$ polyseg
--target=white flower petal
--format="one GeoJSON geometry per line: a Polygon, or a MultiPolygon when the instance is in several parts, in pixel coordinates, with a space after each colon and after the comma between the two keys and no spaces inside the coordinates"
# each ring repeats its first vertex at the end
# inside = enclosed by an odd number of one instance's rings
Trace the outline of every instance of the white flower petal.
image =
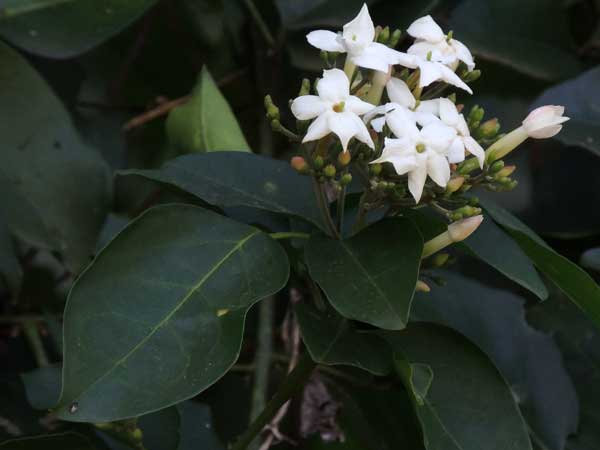
{"type": "Polygon", "coordinates": [[[473,93],[469,86],[464,82],[460,78],[454,71],[443,65],[439,65],[442,75],[441,79],[446,82],[453,85],[458,87],[466,91],[470,94],[473,93]]]}
{"type": "Polygon", "coordinates": [[[370,103],[366,102],[355,96],[349,96],[345,103],[345,110],[353,113],[358,115],[362,115],[367,113],[376,107],[370,103]]]}
{"type": "Polygon", "coordinates": [[[339,35],[331,31],[325,30],[318,30],[310,32],[306,37],[308,41],[313,47],[330,52],[336,52],[345,53],[345,48],[342,43],[339,35]]]}
{"type": "Polygon", "coordinates": [[[408,48],[407,53],[411,55],[414,55],[426,60],[432,61],[439,62],[444,59],[444,51],[446,43],[445,40],[439,41],[441,42],[434,43],[427,41],[418,41],[408,48]]]}
{"type": "Polygon", "coordinates": [[[448,150],[447,155],[448,161],[455,164],[464,161],[465,157],[465,145],[460,137],[457,136],[452,142],[448,150]]]}
{"type": "Polygon", "coordinates": [[[343,27],[343,37],[347,46],[350,51],[357,50],[364,48],[369,44],[373,42],[375,35],[375,28],[369,13],[367,5],[365,3],[357,16],[343,27]]]}
{"type": "Polygon", "coordinates": [[[395,64],[398,58],[391,52],[396,52],[385,45],[378,43],[372,43],[360,51],[352,56],[352,60],[356,66],[388,73],[390,65],[395,64]]]}
{"type": "Polygon", "coordinates": [[[304,143],[312,141],[318,140],[329,134],[331,131],[329,124],[328,116],[336,113],[330,112],[326,112],[319,116],[313,121],[309,127],[305,136],[302,141],[304,143]]]}
{"type": "Polygon", "coordinates": [[[386,104],[378,106],[374,108],[364,115],[363,120],[365,123],[369,123],[372,119],[378,115],[382,115],[400,106],[393,103],[386,103],[386,104]]]}
{"type": "Polygon", "coordinates": [[[403,80],[396,78],[391,78],[386,85],[387,94],[391,102],[396,103],[408,108],[414,108],[416,101],[412,93],[405,82],[403,80]]]}
{"type": "Polygon", "coordinates": [[[349,81],[345,73],[339,69],[323,70],[323,78],[321,78],[317,84],[317,91],[321,99],[331,102],[335,104],[346,101],[349,96],[349,81]]]}
{"type": "Polygon", "coordinates": [[[413,112],[405,108],[401,107],[392,111],[386,115],[386,122],[396,137],[408,137],[412,139],[417,139],[419,136],[419,131],[416,125],[415,116],[414,118],[413,112]]]}
{"type": "Polygon", "coordinates": [[[485,158],[485,152],[483,148],[478,144],[476,140],[469,136],[463,137],[464,145],[468,152],[477,158],[481,169],[482,169],[484,164],[485,158]]]}
{"type": "Polygon", "coordinates": [[[459,113],[459,118],[456,127],[457,130],[460,135],[465,137],[470,136],[470,132],[466,121],[463,115],[459,113]]]}
{"type": "Polygon", "coordinates": [[[448,125],[457,128],[459,121],[459,114],[457,108],[453,102],[446,98],[439,98],[439,116],[442,121],[448,125]]]}
{"type": "Polygon", "coordinates": [[[569,120],[569,118],[564,116],[564,106],[546,105],[535,109],[529,114],[523,122],[523,127],[528,135],[530,137],[538,139],[550,138],[557,134],[562,128],[561,124],[569,120]]]}
{"type": "Polygon", "coordinates": [[[393,155],[388,158],[387,162],[389,162],[393,165],[395,172],[399,175],[403,175],[417,168],[417,164],[415,155],[393,155]]]}
{"type": "Polygon", "coordinates": [[[371,123],[372,128],[378,133],[382,132],[384,126],[386,122],[386,120],[385,116],[383,116],[372,120],[371,123]]]}
{"type": "Polygon", "coordinates": [[[421,132],[421,136],[427,147],[438,153],[446,153],[450,145],[456,136],[456,130],[446,125],[440,121],[436,122],[433,122],[422,128],[421,132]]]}
{"type": "Polygon", "coordinates": [[[351,139],[361,132],[354,119],[357,118],[361,125],[366,128],[363,122],[355,115],[349,112],[343,112],[337,113],[328,114],[328,119],[329,129],[339,137],[343,149],[345,152],[351,139]]]}
{"type": "Polygon", "coordinates": [[[432,83],[441,79],[442,79],[443,75],[441,67],[446,67],[439,63],[420,60],[419,63],[420,75],[419,86],[423,88],[428,86],[432,83]]]}
{"type": "Polygon", "coordinates": [[[295,98],[291,105],[291,111],[296,118],[300,120],[309,120],[314,118],[323,113],[327,107],[326,103],[319,97],[315,95],[306,95],[295,98]]]}
{"type": "Polygon", "coordinates": [[[416,111],[420,112],[433,114],[439,117],[439,111],[440,107],[439,103],[439,97],[438,99],[426,100],[421,101],[418,106],[416,111]]]}
{"type": "Polygon", "coordinates": [[[431,179],[437,184],[441,187],[445,187],[450,179],[451,174],[449,164],[446,158],[432,151],[428,156],[427,163],[427,172],[431,179]]]}
{"type": "Polygon", "coordinates": [[[439,122],[440,120],[438,117],[431,113],[418,111],[414,114],[417,123],[422,127],[424,127],[433,122],[439,122]]]}
{"type": "Polygon", "coordinates": [[[353,120],[355,124],[357,131],[355,138],[369,146],[372,150],[375,147],[370,134],[366,126],[362,120],[358,116],[353,114],[353,120]]]}
{"type": "Polygon", "coordinates": [[[413,170],[409,172],[408,177],[408,188],[416,203],[420,201],[427,176],[427,169],[426,164],[427,158],[421,154],[416,155],[417,162],[417,166],[413,170]]]}
{"type": "Polygon", "coordinates": [[[472,55],[468,48],[461,42],[451,38],[450,45],[454,50],[457,58],[466,64],[469,71],[472,71],[475,67],[475,63],[472,55]]]}
{"type": "Polygon", "coordinates": [[[432,18],[429,14],[418,19],[411,24],[407,30],[408,34],[416,38],[426,40],[432,42],[437,42],[446,38],[442,30],[432,18]]]}

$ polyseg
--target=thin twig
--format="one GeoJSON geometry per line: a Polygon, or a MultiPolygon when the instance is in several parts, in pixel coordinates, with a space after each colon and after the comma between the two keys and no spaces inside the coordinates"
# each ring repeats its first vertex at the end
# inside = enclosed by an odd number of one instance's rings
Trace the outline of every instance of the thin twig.
{"type": "Polygon", "coordinates": [[[325,223],[333,237],[340,239],[340,236],[333,222],[329,209],[328,201],[326,200],[324,192],[322,183],[321,183],[313,177],[313,186],[318,206],[320,210],[325,223]]]}
{"type": "Polygon", "coordinates": [[[37,321],[27,321],[23,323],[23,330],[26,337],[30,345],[36,361],[38,367],[46,367],[50,364],[42,341],[40,337],[38,328],[37,321]]]}

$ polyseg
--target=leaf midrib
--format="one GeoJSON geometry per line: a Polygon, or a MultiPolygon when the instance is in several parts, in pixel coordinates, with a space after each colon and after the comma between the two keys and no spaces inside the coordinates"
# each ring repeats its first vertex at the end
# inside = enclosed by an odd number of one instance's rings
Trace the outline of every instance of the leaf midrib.
{"type": "MultiPolygon", "coordinates": [[[[114,363],[108,370],[76,395],[73,396],[73,399],[80,397],[94,386],[111,374],[114,370],[128,359],[139,349],[166,323],[181,309],[197,290],[201,288],[233,254],[240,250],[250,239],[262,231],[255,229],[252,232],[243,238],[234,246],[199,280],[173,309],[156,325],[152,329],[148,334],[125,355],[114,363]]],[[[61,398],[61,404],[65,400],[61,398]]]]}

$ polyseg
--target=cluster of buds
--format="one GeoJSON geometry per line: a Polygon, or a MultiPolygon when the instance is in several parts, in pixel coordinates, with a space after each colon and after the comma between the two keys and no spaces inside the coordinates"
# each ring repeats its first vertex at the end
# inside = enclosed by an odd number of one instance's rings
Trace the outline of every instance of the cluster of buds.
{"type": "Polygon", "coordinates": [[[273,129],[303,144],[303,155],[292,158],[292,166],[300,173],[313,176],[321,183],[328,183],[339,191],[355,177],[363,184],[362,208],[388,207],[392,214],[426,203],[453,222],[478,216],[481,212],[476,198],[463,195],[475,185],[496,191],[512,190],[517,184],[510,177],[516,167],[504,165],[502,158],[528,138],[541,139],[555,136],[568,118],[563,116],[564,107],[544,106],[533,111],[523,122],[522,126],[506,134],[501,134],[498,119],[484,119],[485,111],[477,105],[463,115],[463,105],[457,102],[457,93],[473,94],[470,85],[481,76],[470,50],[450,32],[446,34],[429,15],[418,19],[408,27],[407,34],[414,39],[403,52],[397,48],[402,32],[374,26],[367,7],[363,5],[360,13],[339,32],[319,30],[307,34],[308,43],[319,49],[326,68],[314,84],[304,80],[298,97],[289,104],[297,121],[295,133],[283,127],[279,119],[279,110],[268,96],[265,105],[273,129]],[[338,61],[342,55],[345,59],[338,69],[338,61]]]}

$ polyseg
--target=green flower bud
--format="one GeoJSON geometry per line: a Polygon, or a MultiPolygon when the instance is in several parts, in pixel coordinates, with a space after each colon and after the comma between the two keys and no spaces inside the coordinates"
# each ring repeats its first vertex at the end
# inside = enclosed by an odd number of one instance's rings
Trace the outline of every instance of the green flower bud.
{"type": "Polygon", "coordinates": [[[482,120],[485,112],[483,108],[479,107],[478,105],[474,105],[469,113],[468,118],[469,125],[471,125],[482,120]]]}
{"type": "Polygon", "coordinates": [[[141,442],[143,437],[143,433],[141,429],[140,428],[136,428],[131,434],[131,436],[134,441],[141,442]]]}
{"type": "Polygon", "coordinates": [[[323,167],[324,163],[324,158],[319,155],[318,155],[314,157],[314,165],[316,169],[320,169],[323,167]]]}
{"type": "Polygon", "coordinates": [[[402,34],[401,30],[397,29],[395,30],[394,30],[390,37],[388,44],[389,47],[394,48],[397,46],[401,38],[402,34]]]}
{"type": "Polygon", "coordinates": [[[311,88],[311,84],[310,80],[305,78],[302,81],[301,87],[298,96],[300,96],[309,95],[310,93],[311,88]]]}
{"type": "Polygon", "coordinates": [[[387,44],[390,38],[390,29],[387,25],[379,34],[377,40],[377,42],[384,44],[387,44]]]}
{"type": "Polygon", "coordinates": [[[345,186],[351,183],[352,181],[352,176],[350,173],[346,173],[341,177],[340,182],[339,180],[340,185],[345,186]]]}
{"type": "Polygon", "coordinates": [[[516,170],[516,166],[514,165],[508,165],[510,166],[506,166],[499,171],[497,172],[496,177],[501,178],[508,177],[516,170]]]}
{"type": "Polygon", "coordinates": [[[491,164],[489,171],[491,173],[496,173],[503,169],[504,167],[504,163],[502,160],[498,160],[491,164]]]}
{"type": "Polygon", "coordinates": [[[488,139],[492,138],[497,135],[500,129],[500,125],[498,119],[494,118],[487,121],[480,125],[478,132],[479,136],[488,139]]]}
{"type": "Polygon", "coordinates": [[[336,173],[336,169],[334,165],[330,164],[323,169],[323,172],[325,176],[330,178],[334,177],[336,173]]]}
{"type": "Polygon", "coordinates": [[[382,172],[382,165],[377,163],[376,164],[372,164],[369,166],[369,170],[372,175],[377,176],[382,172]]]}
{"type": "Polygon", "coordinates": [[[445,265],[448,261],[450,255],[447,253],[437,253],[433,258],[431,262],[434,268],[435,267],[441,267],[445,265]]]}
{"type": "Polygon", "coordinates": [[[478,206],[479,204],[479,198],[477,197],[473,197],[469,199],[469,205],[474,206],[478,206]]]}
{"type": "Polygon", "coordinates": [[[457,176],[459,177],[452,178],[448,183],[446,189],[446,193],[451,194],[455,192],[462,187],[465,181],[465,178],[461,176],[457,176]]]}
{"type": "Polygon", "coordinates": [[[466,73],[467,74],[463,77],[463,81],[467,83],[471,83],[475,81],[480,78],[481,74],[481,70],[476,69],[466,73]]]}

